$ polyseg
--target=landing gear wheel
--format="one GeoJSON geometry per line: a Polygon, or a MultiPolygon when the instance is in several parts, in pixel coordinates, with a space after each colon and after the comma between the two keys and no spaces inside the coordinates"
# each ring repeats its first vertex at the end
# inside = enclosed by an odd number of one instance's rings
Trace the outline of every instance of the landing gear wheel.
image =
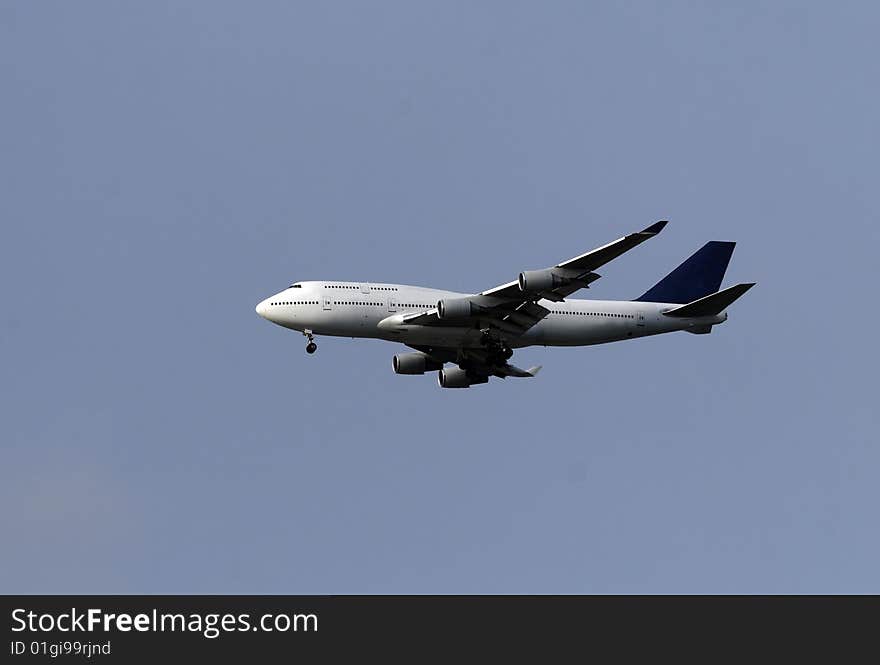
{"type": "Polygon", "coordinates": [[[491,364],[502,366],[512,357],[514,352],[506,343],[503,339],[493,338],[488,332],[484,330],[481,335],[480,342],[488,351],[488,359],[491,364]]]}

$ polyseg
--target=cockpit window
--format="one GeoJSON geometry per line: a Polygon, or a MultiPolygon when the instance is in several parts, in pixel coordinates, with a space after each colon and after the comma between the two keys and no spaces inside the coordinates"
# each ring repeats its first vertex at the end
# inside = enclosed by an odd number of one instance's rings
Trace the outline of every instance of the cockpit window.
{"type": "Polygon", "coordinates": [[[289,288],[302,288],[301,285],[302,284],[291,284],[289,288]]]}

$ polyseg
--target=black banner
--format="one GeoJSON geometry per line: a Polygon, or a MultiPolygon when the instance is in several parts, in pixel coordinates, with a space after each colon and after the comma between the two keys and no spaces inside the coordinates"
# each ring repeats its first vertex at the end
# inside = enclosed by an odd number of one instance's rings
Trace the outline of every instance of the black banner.
{"type": "Polygon", "coordinates": [[[160,660],[288,658],[386,658],[413,662],[433,657],[464,659],[532,656],[543,659],[581,654],[584,659],[602,653],[622,657],[694,656],[713,657],[735,653],[745,656],[790,656],[796,652],[840,654],[861,652],[861,644],[871,650],[880,603],[877,597],[744,597],[458,596],[2,596],[6,627],[5,662],[156,662],[160,660]]]}

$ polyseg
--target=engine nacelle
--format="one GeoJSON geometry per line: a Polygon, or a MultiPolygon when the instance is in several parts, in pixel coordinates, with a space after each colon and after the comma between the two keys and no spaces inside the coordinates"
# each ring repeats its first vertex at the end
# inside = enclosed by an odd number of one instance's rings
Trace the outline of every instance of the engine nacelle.
{"type": "Polygon", "coordinates": [[[477,312],[477,308],[468,298],[462,298],[458,299],[446,299],[438,301],[438,317],[441,319],[464,319],[469,317],[477,312]]]}
{"type": "Polygon", "coordinates": [[[571,281],[571,279],[551,269],[543,269],[545,270],[527,271],[521,272],[518,277],[518,282],[520,290],[526,292],[539,292],[552,290],[553,288],[561,286],[571,281]]]}
{"type": "Polygon", "coordinates": [[[392,364],[394,372],[398,374],[411,375],[421,375],[428,371],[443,369],[443,364],[434,360],[419,352],[398,354],[393,357],[392,364]]]}
{"type": "Polygon", "coordinates": [[[473,385],[480,384],[488,382],[488,376],[481,376],[477,377],[469,376],[465,370],[457,367],[441,369],[438,374],[438,382],[441,387],[446,388],[467,388],[473,385]]]}

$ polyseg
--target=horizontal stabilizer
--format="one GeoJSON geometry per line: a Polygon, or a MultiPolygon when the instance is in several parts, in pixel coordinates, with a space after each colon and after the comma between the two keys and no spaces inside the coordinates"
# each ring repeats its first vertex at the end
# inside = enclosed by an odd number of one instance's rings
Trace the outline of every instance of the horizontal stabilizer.
{"type": "Polygon", "coordinates": [[[507,364],[497,372],[497,375],[505,377],[508,376],[528,378],[536,376],[542,366],[531,367],[527,371],[512,365],[507,364]]]}
{"type": "Polygon", "coordinates": [[[664,312],[666,316],[681,318],[712,316],[720,313],[749,290],[756,283],[742,283],[701,298],[677,308],[664,312]]]}

